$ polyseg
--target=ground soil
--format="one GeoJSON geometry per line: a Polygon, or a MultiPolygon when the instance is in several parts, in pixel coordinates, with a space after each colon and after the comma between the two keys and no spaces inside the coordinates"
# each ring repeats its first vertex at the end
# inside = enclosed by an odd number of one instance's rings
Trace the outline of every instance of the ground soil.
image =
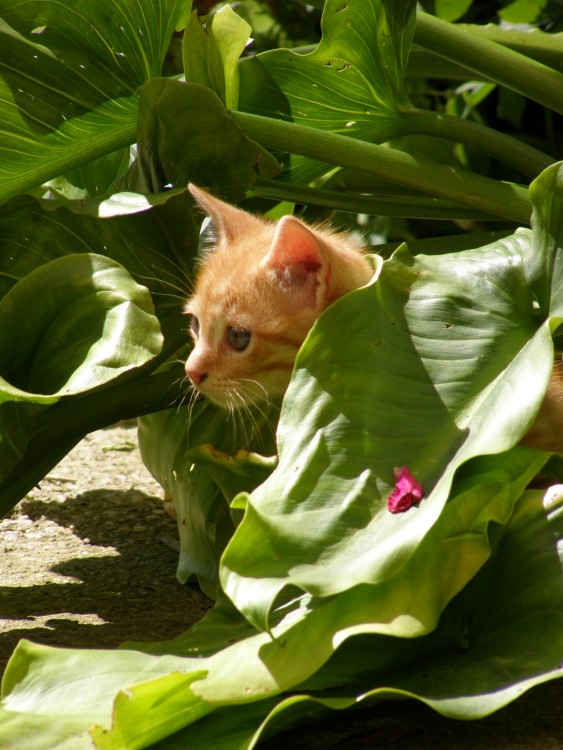
{"type": "MultiPolygon", "coordinates": [[[[162,491],[141,463],[134,425],[123,425],[89,435],[0,525],[0,674],[20,637],[51,645],[111,648],[125,640],[154,641],[175,637],[201,618],[211,604],[196,586],[180,585],[174,577],[178,551],[176,525],[163,508],[162,491]]],[[[266,750],[360,750],[375,748],[398,750],[563,750],[563,679],[536,687],[510,706],[483,720],[463,723],[444,719],[416,702],[383,703],[357,713],[347,713],[321,725],[314,725],[263,744],[266,750]]]]}

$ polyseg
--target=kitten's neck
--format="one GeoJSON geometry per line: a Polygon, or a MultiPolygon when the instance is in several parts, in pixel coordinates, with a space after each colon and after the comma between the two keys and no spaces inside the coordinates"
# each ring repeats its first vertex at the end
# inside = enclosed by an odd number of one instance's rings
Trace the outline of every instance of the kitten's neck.
{"type": "Polygon", "coordinates": [[[317,234],[322,238],[323,248],[327,256],[328,266],[326,274],[326,289],[325,308],[344,295],[367,284],[374,274],[374,267],[368,256],[362,253],[359,246],[347,235],[321,231],[317,229],[317,234]]]}

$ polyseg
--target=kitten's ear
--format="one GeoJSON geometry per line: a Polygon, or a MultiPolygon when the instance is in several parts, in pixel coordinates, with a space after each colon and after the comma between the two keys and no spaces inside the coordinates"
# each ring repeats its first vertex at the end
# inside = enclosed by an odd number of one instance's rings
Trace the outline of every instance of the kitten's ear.
{"type": "Polygon", "coordinates": [[[305,307],[317,307],[320,297],[324,298],[329,279],[330,268],[320,240],[315,233],[295,217],[289,215],[282,218],[279,222],[270,248],[261,265],[271,271],[293,297],[296,304],[305,307]]]}
{"type": "Polygon", "coordinates": [[[247,212],[226,203],[191,183],[189,183],[187,188],[195,200],[200,209],[210,217],[213,223],[219,239],[229,242],[251,231],[248,224],[258,220],[247,212]]]}

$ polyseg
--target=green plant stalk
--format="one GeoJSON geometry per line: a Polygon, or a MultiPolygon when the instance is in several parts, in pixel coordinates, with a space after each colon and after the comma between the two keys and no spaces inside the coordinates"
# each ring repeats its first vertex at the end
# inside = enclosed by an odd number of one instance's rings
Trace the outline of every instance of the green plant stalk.
{"type": "Polygon", "coordinates": [[[532,30],[522,31],[515,29],[501,28],[495,24],[488,24],[483,26],[468,24],[456,24],[456,27],[473,35],[504,46],[552,68],[563,74],[563,32],[555,33],[548,33],[536,28],[532,30]]]}
{"type": "Polygon", "coordinates": [[[405,153],[383,146],[357,141],[345,136],[320,131],[310,127],[241,112],[231,112],[231,116],[245,134],[265,147],[298,154],[327,163],[388,179],[396,183],[431,195],[450,200],[520,224],[529,225],[531,217],[532,205],[526,188],[497,181],[465,171],[433,162],[417,159],[405,153]]]}
{"type": "Polygon", "coordinates": [[[554,160],[542,152],[516,139],[476,122],[436,112],[417,109],[404,112],[411,134],[426,135],[448,139],[482,152],[517,170],[533,180],[545,169],[553,164],[554,160]]]}
{"type": "Polygon", "coordinates": [[[497,43],[479,37],[471,32],[471,27],[459,27],[420,11],[417,16],[413,42],[450,61],[462,65],[478,74],[507,87],[563,115],[563,75],[547,66],[497,43]]]}
{"type": "Polygon", "coordinates": [[[454,202],[435,198],[408,196],[375,196],[352,192],[343,192],[292,185],[278,181],[258,177],[249,194],[253,197],[263,197],[291,201],[325,207],[348,212],[399,217],[453,220],[494,220],[495,217],[488,213],[474,209],[469,209],[454,202]]]}

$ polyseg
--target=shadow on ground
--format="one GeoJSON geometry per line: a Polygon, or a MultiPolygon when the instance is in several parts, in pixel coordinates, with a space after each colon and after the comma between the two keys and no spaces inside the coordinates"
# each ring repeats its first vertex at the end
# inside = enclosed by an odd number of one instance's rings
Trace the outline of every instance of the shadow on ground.
{"type": "Polygon", "coordinates": [[[48,645],[101,648],[115,647],[125,640],[156,641],[169,639],[183,632],[202,617],[212,604],[195,586],[181,586],[174,577],[178,555],[176,525],[155,499],[137,491],[130,492],[96,490],[67,498],[62,502],[24,501],[20,508],[22,517],[32,523],[9,526],[10,540],[4,539],[3,573],[0,579],[0,610],[2,621],[0,636],[0,672],[21,637],[48,645]]]}

